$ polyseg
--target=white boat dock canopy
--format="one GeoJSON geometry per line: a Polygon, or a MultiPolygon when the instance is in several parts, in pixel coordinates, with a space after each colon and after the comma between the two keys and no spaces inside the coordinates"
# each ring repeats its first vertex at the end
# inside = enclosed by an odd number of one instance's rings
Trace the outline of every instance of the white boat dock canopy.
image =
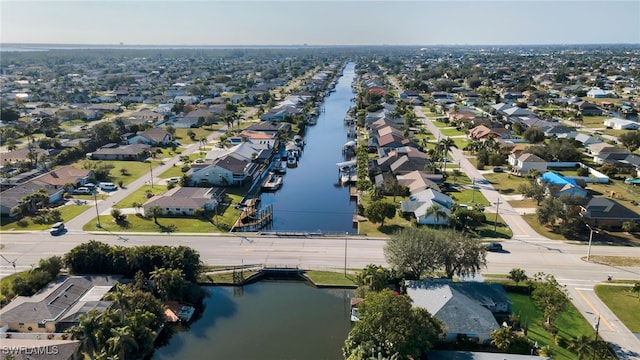
{"type": "Polygon", "coordinates": [[[349,161],[348,161],[337,163],[336,164],[339,168],[348,167],[355,167],[356,165],[356,160],[351,160],[349,161]]]}

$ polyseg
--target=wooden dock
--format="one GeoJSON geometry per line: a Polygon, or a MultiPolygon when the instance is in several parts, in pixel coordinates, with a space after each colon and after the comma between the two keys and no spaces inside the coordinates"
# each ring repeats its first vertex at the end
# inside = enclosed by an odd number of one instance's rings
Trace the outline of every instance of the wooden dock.
{"type": "Polygon", "coordinates": [[[258,209],[255,205],[246,207],[242,212],[231,231],[234,232],[254,232],[262,229],[273,221],[273,208],[271,204],[262,209],[258,209]]]}

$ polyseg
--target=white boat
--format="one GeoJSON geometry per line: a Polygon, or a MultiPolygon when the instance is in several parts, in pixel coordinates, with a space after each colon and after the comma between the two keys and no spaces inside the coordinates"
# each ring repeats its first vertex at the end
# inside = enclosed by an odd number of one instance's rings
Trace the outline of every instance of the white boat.
{"type": "Polygon", "coordinates": [[[278,165],[275,168],[275,173],[278,174],[284,174],[286,173],[287,165],[287,161],[280,161],[278,165]]]}
{"type": "Polygon", "coordinates": [[[297,159],[293,154],[289,154],[289,155],[287,158],[287,167],[292,168],[297,167],[298,163],[297,165],[298,160],[297,159]]]}
{"type": "Polygon", "coordinates": [[[273,174],[275,173],[270,173],[262,187],[263,190],[268,191],[275,191],[279,189],[282,185],[283,181],[283,177],[279,175],[273,174]]]}

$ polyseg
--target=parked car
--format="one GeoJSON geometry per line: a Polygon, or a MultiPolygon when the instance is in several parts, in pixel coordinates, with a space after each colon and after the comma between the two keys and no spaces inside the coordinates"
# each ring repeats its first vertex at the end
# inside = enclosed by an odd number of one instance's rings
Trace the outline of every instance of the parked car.
{"type": "Polygon", "coordinates": [[[167,183],[178,183],[180,181],[180,177],[172,177],[167,179],[167,183]]]}
{"type": "Polygon", "coordinates": [[[495,252],[499,252],[503,250],[502,245],[499,243],[493,242],[486,244],[486,250],[489,251],[495,252]]]}
{"type": "Polygon", "coordinates": [[[492,169],[494,173],[500,173],[504,172],[504,169],[500,167],[495,167],[492,169]]]}
{"type": "Polygon", "coordinates": [[[53,235],[57,235],[61,233],[65,230],[65,226],[63,222],[58,222],[54,224],[53,225],[50,230],[50,234],[53,235]]]}
{"type": "Polygon", "coordinates": [[[101,182],[99,185],[100,189],[104,191],[112,191],[117,189],[116,185],[110,182],[101,182]]]}
{"type": "Polygon", "coordinates": [[[87,183],[82,186],[89,188],[90,189],[95,189],[96,187],[97,186],[93,183],[87,183]]]}
{"type": "Polygon", "coordinates": [[[91,194],[92,192],[92,190],[86,187],[80,187],[75,189],[71,192],[74,194],[91,194]]]}

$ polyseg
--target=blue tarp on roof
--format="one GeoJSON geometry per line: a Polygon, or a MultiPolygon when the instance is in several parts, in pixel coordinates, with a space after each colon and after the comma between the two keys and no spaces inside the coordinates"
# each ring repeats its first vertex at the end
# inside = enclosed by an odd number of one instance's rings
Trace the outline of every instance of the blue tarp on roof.
{"type": "Polygon", "coordinates": [[[557,185],[563,186],[567,184],[570,184],[574,186],[578,186],[575,180],[571,178],[567,178],[557,173],[553,172],[547,172],[540,176],[547,183],[549,183],[557,185]]]}

